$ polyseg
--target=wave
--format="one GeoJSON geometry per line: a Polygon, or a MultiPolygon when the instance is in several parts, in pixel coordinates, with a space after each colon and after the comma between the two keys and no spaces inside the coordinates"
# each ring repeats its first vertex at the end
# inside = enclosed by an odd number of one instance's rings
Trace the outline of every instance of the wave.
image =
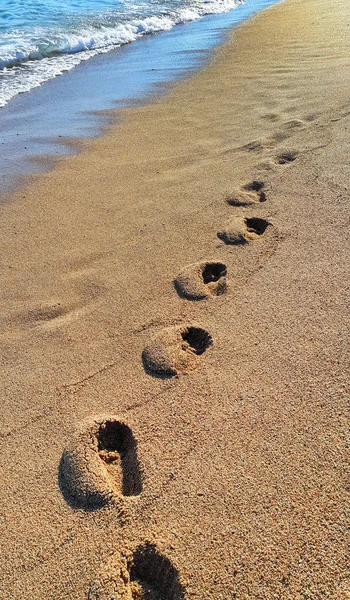
{"type": "Polygon", "coordinates": [[[229,12],[244,0],[203,0],[190,6],[184,7],[166,14],[146,16],[142,18],[121,22],[111,26],[98,24],[82,27],[77,31],[60,31],[54,28],[48,28],[38,27],[29,32],[14,30],[2,34],[2,42],[0,48],[0,106],[4,106],[14,96],[38,86],[42,83],[72,68],[81,62],[97,54],[107,52],[115,48],[132,42],[143,36],[163,31],[168,31],[177,25],[198,19],[207,15],[229,12]]]}

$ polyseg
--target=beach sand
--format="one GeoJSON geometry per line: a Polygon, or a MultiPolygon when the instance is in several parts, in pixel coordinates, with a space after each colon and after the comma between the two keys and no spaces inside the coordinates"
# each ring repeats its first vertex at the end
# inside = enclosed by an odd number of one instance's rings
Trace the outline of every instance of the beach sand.
{"type": "Polygon", "coordinates": [[[349,353],[347,344],[349,275],[350,2],[344,0],[286,0],[237,27],[206,68],[151,105],[118,112],[120,121],[101,138],[87,142],[77,156],[60,159],[55,168],[9,196],[1,209],[1,479],[0,598],[17,600],[196,599],[343,600],[350,598],[346,553],[346,401],[348,393],[349,353]]]}

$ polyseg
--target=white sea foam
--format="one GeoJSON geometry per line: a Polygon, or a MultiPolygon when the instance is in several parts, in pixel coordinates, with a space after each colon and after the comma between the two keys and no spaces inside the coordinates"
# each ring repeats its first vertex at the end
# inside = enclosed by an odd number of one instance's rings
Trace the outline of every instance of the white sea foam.
{"type": "Polygon", "coordinates": [[[9,100],[18,94],[39,86],[44,82],[71,69],[82,61],[95,55],[134,41],[142,36],[172,29],[175,25],[195,20],[207,15],[228,12],[244,0],[196,0],[191,6],[181,7],[166,14],[153,15],[127,20],[124,14],[124,21],[111,26],[101,25],[93,27],[81,27],[78,32],[64,32],[49,28],[36,27],[29,32],[13,30],[2,35],[2,42],[0,48],[0,107],[6,105],[9,100]]]}

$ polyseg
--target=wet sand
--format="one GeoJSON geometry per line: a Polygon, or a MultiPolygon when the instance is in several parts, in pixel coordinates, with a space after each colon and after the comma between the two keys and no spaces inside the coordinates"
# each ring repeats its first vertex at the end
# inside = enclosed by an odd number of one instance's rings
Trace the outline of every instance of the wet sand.
{"type": "Polygon", "coordinates": [[[349,191],[350,61],[350,5],[344,0],[286,0],[241,25],[204,71],[177,86],[169,97],[148,106],[122,112],[122,124],[86,145],[81,154],[60,160],[56,168],[8,198],[1,211],[1,481],[1,599],[203,599],[346,599],[350,597],[346,555],[346,402],[348,394],[349,191]]]}

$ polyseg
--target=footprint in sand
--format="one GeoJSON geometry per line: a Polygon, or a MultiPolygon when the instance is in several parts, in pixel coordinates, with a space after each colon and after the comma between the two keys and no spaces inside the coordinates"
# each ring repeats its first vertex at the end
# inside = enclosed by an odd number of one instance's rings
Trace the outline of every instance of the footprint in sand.
{"type": "Polygon", "coordinates": [[[301,129],[306,127],[306,123],[302,120],[297,118],[295,118],[284,122],[283,124],[283,128],[287,130],[301,129]]]}
{"type": "Polygon", "coordinates": [[[258,153],[264,150],[264,145],[262,141],[260,140],[252,140],[252,141],[248,143],[241,147],[241,149],[247,152],[254,152],[258,153]]]}
{"type": "Polygon", "coordinates": [[[68,287],[63,283],[61,291],[63,297],[53,299],[49,302],[42,302],[38,305],[23,311],[13,313],[5,319],[7,323],[16,326],[21,330],[24,328],[29,329],[36,328],[40,330],[46,331],[68,325],[75,320],[82,317],[98,300],[104,291],[102,287],[93,281],[85,281],[68,287]]]}
{"type": "Polygon", "coordinates": [[[202,356],[212,345],[212,338],[207,331],[197,326],[187,325],[181,326],[174,326],[166,328],[156,335],[145,348],[142,354],[143,363],[146,373],[158,377],[167,378],[193,371],[199,364],[202,356]]]}
{"type": "Polygon", "coordinates": [[[227,280],[226,282],[227,269],[224,263],[213,261],[207,261],[189,265],[181,271],[174,281],[175,288],[180,296],[189,299],[198,300],[223,294],[227,288],[227,280]]]}
{"type": "Polygon", "coordinates": [[[52,320],[66,314],[66,309],[59,303],[50,306],[42,307],[35,309],[30,310],[22,316],[23,321],[32,322],[44,322],[52,320]]]}
{"type": "Polygon", "coordinates": [[[260,153],[266,150],[270,150],[291,136],[291,132],[288,128],[283,130],[275,132],[274,134],[269,137],[263,138],[259,140],[254,140],[243,146],[240,149],[246,152],[251,152],[260,153]]]}
{"type": "Polygon", "coordinates": [[[130,428],[124,423],[113,417],[104,416],[86,421],[74,435],[69,445],[64,451],[61,459],[59,471],[59,482],[60,488],[67,502],[75,508],[81,508],[92,510],[99,508],[116,498],[122,496],[134,496],[140,494],[142,490],[142,477],[137,455],[137,443],[130,428]]]}
{"type": "Polygon", "coordinates": [[[258,203],[265,202],[267,198],[264,189],[265,185],[264,181],[255,180],[245,185],[240,189],[236,189],[226,199],[227,203],[233,206],[249,206],[258,203]]]}
{"type": "Polygon", "coordinates": [[[145,544],[138,546],[132,555],[128,557],[115,556],[91,585],[88,595],[88,600],[181,600],[185,598],[185,589],[180,580],[178,572],[167,557],[163,556],[153,544],[146,542],[145,544]]]}
{"type": "Polygon", "coordinates": [[[271,223],[263,218],[254,217],[250,218],[240,217],[233,217],[222,230],[218,231],[217,236],[226,244],[241,245],[257,239],[262,236],[271,223]]]}
{"type": "Polygon", "coordinates": [[[277,156],[277,163],[281,165],[284,165],[292,162],[296,160],[298,153],[294,151],[288,150],[286,150],[282,152],[277,156]]]}
{"type": "Polygon", "coordinates": [[[66,322],[75,311],[76,307],[65,305],[60,302],[58,302],[34,308],[18,313],[12,318],[12,322],[16,323],[21,327],[36,327],[49,328],[57,326],[66,322]]]}
{"type": "MultiPolygon", "coordinates": [[[[257,140],[253,140],[247,144],[240,147],[240,149],[246,152],[262,153],[264,150],[269,152],[277,146],[283,143],[287,144],[286,140],[292,137],[294,133],[298,130],[306,128],[309,124],[307,122],[299,119],[292,119],[281,124],[278,130],[273,133],[268,137],[257,140]]],[[[282,150],[277,157],[277,161],[279,164],[279,159],[286,155],[286,162],[291,162],[287,155],[295,155],[298,153],[288,150],[282,150]]]]}

